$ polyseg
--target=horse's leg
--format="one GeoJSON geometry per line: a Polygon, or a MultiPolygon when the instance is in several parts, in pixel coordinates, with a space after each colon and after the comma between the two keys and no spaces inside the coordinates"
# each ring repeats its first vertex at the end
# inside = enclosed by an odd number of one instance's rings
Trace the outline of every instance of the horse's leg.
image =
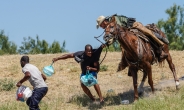
{"type": "Polygon", "coordinates": [[[138,69],[134,67],[130,66],[129,69],[132,75],[133,80],[134,94],[134,100],[138,100],[139,96],[138,95],[137,85],[138,87],[137,78],[138,78],[137,75],[138,69]]]}
{"type": "Polygon", "coordinates": [[[126,61],[125,57],[124,53],[125,55],[124,50],[121,45],[122,55],[121,60],[118,66],[117,72],[124,70],[128,65],[127,61],[126,61]]]}
{"type": "Polygon", "coordinates": [[[147,78],[147,74],[144,70],[143,72],[143,77],[140,85],[139,86],[139,90],[138,88],[139,93],[143,93],[144,89],[143,87],[146,79],[147,78]]]}
{"type": "Polygon", "coordinates": [[[153,93],[154,93],[154,90],[152,76],[152,68],[150,63],[147,63],[147,64],[144,70],[147,74],[148,76],[148,83],[150,86],[153,93]]]}
{"type": "Polygon", "coordinates": [[[172,59],[170,53],[168,51],[168,55],[167,59],[166,59],[169,65],[171,71],[172,71],[175,82],[176,86],[176,89],[179,89],[179,84],[180,86],[179,80],[176,73],[175,69],[175,65],[172,63],[172,59]]]}

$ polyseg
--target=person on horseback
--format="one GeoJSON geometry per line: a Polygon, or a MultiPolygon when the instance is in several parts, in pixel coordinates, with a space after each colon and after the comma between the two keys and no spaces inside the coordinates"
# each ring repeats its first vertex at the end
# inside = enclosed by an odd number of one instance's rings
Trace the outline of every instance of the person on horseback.
{"type": "MultiPolygon", "coordinates": [[[[122,15],[118,15],[116,14],[109,17],[108,15],[107,17],[103,16],[104,15],[98,17],[96,21],[97,21],[96,29],[97,27],[97,30],[100,26],[103,29],[105,29],[108,25],[110,22],[112,16],[115,16],[115,19],[118,25],[123,26],[129,28],[135,28],[139,30],[145,34],[146,35],[150,36],[153,40],[157,42],[159,46],[157,50],[158,57],[158,61],[160,62],[167,58],[168,56],[168,54],[163,51],[163,47],[164,43],[167,44],[169,43],[169,41],[158,33],[152,30],[153,29],[148,27],[153,27],[156,25],[153,26],[153,23],[151,26],[150,24],[146,26],[143,26],[142,23],[138,22],[136,22],[135,18],[130,18],[122,15]]],[[[120,71],[126,68],[128,65],[125,59],[123,53],[124,53],[123,51],[123,47],[122,49],[122,58],[120,64],[119,62],[118,70],[116,71],[120,71]]]]}
{"type": "MultiPolygon", "coordinates": [[[[91,45],[89,44],[87,44],[84,51],[78,51],[74,53],[65,54],[59,57],[53,58],[53,60],[51,61],[57,62],[55,61],[62,60],[69,58],[74,58],[76,62],[80,64],[81,69],[82,73],[81,71],[81,75],[80,77],[84,76],[84,74],[85,76],[88,70],[95,78],[97,78],[97,74],[100,68],[99,63],[100,53],[101,55],[102,50],[105,46],[106,45],[102,45],[97,49],[93,49],[91,45]]],[[[88,88],[81,82],[81,86],[83,90],[89,97],[92,101],[95,101],[95,99],[88,88]]],[[[100,99],[100,103],[103,103],[104,101],[104,100],[102,96],[99,84],[95,84],[94,87],[100,99]]]]}

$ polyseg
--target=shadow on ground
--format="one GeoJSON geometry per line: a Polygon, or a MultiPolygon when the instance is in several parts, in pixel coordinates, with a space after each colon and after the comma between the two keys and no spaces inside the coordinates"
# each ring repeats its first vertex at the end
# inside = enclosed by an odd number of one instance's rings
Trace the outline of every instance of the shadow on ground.
{"type": "MultiPolygon", "coordinates": [[[[112,90],[108,91],[107,90],[106,97],[104,98],[104,102],[103,104],[99,102],[99,99],[96,100],[98,101],[93,102],[89,99],[87,95],[83,94],[84,95],[79,95],[71,96],[73,97],[69,99],[68,103],[77,104],[77,105],[82,107],[86,107],[91,110],[95,110],[103,108],[105,106],[109,106],[120,105],[121,103],[121,101],[125,100],[129,100],[129,104],[132,104],[134,101],[134,92],[133,90],[129,90],[125,92],[117,94],[112,90]]],[[[140,98],[146,97],[150,96],[147,94],[151,93],[151,89],[149,87],[145,87],[145,92],[139,94],[140,98]]]]}
{"type": "MultiPolygon", "coordinates": [[[[106,106],[111,106],[118,105],[122,104],[121,101],[126,100],[128,100],[130,105],[131,104],[134,102],[134,90],[129,90],[125,92],[117,94],[116,94],[114,90],[110,89],[112,90],[108,90],[106,94],[104,96],[106,97],[104,98],[105,102],[103,104],[99,102],[99,99],[98,99],[94,102],[91,101],[88,96],[84,94],[80,95],[76,95],[71,97],[68,102],[69,103],[75,104],[81,107],[86,107],[91,110],[95,110],[100,109],[106,106]]],[[[175,86],[174,81],[162,81],[162,82],[157,85],[154,85],[155,89],[155,92],[164,90],[164,88],[170,87],[174,87],[172,86],[167,86],[170,84],[167,82],[169,82],[175,86]]],[[[144,86],[144,91],[143,93],[139,93],[139,97],[141,98],[150,97],[150,96],[152,93],[150,86],[146,86],[145,88],[144,86]]]]}
{"type": "MultiPolygon", "coordinates": [[[[123,104],[120,102],[124,100],[129,100],[129,104],[132,104],[134,101],[134,90],[129,90],[122,93],[116,94],[113,89],[109,90],[108,90],[105,96],[104,102],[102,105],[99,101],[99,98],[98,100],[94,102],[90,101],[90,100],[87,95],[84,95],[86,94],[71,96],[73,97],[69,99],[68,103],[76,104],[82,107],[86,107],[91,110],[95,110],[103,108],[105,106],[111,106],[123,104]]],[[[154,85],[155,89],[155,92],[158,92],[164,90],[164,89],[169,87],[170,88],[174,88],[175,86],[175,84],[173,80],[164,80],[166,81],[162,81],[156,85],[154,85]]],[[[139,93],[139,97],[141,98],[150,97],[151,93],[152,95],[152,91],[150,87],[151,86],[146,86],[145,88],[144,86],[144,91],[143,93],[139,93]]],[[[180,80],[182,86],[184,84],[184,80],[180,80]]]]}

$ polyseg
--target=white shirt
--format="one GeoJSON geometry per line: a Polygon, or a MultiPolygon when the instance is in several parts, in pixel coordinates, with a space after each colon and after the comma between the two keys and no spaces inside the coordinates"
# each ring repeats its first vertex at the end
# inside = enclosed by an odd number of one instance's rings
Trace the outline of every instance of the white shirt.
{"type": "Polygon", "coordinates": [[[32,85],[34,89],[36,88],[47,87],[47,86],[43,78],[42,77],[41,73],[37,67],[33,65],[28,63],[29,64],[26,64],[22,69],[22,71],[25,75],[25,72],[29,72],[31,75],[29,79],[30,84],[32,85]]]}

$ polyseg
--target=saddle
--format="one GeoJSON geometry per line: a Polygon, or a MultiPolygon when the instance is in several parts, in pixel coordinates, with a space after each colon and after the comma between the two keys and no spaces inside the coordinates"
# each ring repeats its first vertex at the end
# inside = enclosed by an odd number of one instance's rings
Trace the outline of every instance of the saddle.
{"type": "Polygon", "coordinates": [[[161,35],[161,30],[153,23],[151,24],[147,24],[145,27],[153,32],[154,32],[155,36],[166,44],[168,45],[169,43],[168,39],[162,36],[161,35]]]}
{"type": "MultiPolygon", "coordinates": [[[[153,59],[152,64],[156,63],[157,62],[156,57],[157,56],[158,58],[158,56],[155,52],[155,51],[158,47],[157,43],[149,37],[137,29],[135,28],[131,28],[128,30],[134,34],[134,35],[143,40],[143,41],[151,44],[151,51],[154,58],[153,59]]],[[[144,44],[143,47],[145,50],[144,44]]]]}
{"type": "Polygon", "coordinates": [[[153,23],[151,24],[147,24],[145,27],[154,32],[159,34],[160,36],[161,32],[159,28],[158,30],[158,27],[153,23]]]}
{"type": "Polygon", "coordinates": [[[135,35],[140,38],[146,42],[150,42],[149,38],[140,31],[138,29],[134,28],[130,28],[129,32],[130,31],[131,32],[135,35]]]}

